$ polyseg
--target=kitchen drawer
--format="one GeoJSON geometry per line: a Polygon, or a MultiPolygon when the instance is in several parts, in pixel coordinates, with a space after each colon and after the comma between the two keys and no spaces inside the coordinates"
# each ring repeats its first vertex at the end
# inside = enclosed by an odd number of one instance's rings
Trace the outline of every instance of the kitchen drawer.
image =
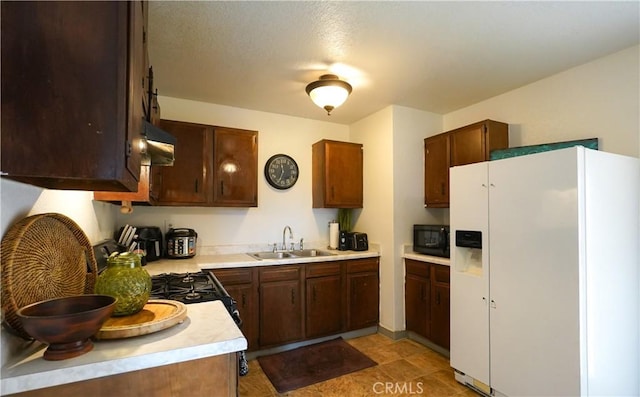
{"type": "Polygon", "coordinates": [[[341,262],[337,261],[337,262],[320,263],[314,264],[310,264],[306,265],[306,277],[309,278],[326,276],[335,275],[340,275],[341,271],[341,262]]]}
{"type": "Polygon", "coordinates": [[[378,272],[378,258],[368,258],[366,259],[356,259],[347,261],[347,273],[372,272],[378,272]]]}
{"type": "Polygon", "coordinates": [[[435,282],[449,284],[450,282],[450,269],[448,266],[438,265],[432,265],[434,274],[433,277],[435,282]]]}
{"type": "Polygon", "coordinates": [[[431,266],[429,263],[407,259],[405,259],[406,274],[409,274],[422,277],[429,279],[430,277],[430,270],[431,266]]]}
{"type": "Polygon", "coordinates": [[[299,265],[287,265],[283,266],[271,266],[259,269],[259,275],[260,283],[277,281],[298,280],[301,274],[301,269],[299,265]]]}
{"type": "Polygon", "coordinates": [[[228,285],[247,284],[251,284],[253,281],[253,268],[231,268],[229,269],[217,269],[212,271],[216,277],[224,286],[228,285]]]}

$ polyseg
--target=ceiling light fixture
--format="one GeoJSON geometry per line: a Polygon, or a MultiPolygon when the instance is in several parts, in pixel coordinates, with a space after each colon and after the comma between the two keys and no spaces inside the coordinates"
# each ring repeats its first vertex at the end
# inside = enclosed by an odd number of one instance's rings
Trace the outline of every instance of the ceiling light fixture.
{"type": "Polygon", "coordinates": [[[339,79],[338,76],[331,74],[327,74],[320,76],[319,80],[312,82],[306,86],[306,92],[316,105],[326,110],[329,116],[330,112],[344,103],[352,90],[352,86],[348,83],[339,79]]]}

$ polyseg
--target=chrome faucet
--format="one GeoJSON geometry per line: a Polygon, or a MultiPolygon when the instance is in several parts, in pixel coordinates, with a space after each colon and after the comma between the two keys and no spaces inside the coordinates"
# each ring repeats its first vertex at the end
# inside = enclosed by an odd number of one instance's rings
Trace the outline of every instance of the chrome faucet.
{"type": "Polygon", "coordinates": [[[289,239],[293,239],[293,235],[292,230],[289,225],[285,226],[283,230],[282,243],[282,250],[285,251],[287,250],[285,239],[286,230],[289,229],[289,239]]]}

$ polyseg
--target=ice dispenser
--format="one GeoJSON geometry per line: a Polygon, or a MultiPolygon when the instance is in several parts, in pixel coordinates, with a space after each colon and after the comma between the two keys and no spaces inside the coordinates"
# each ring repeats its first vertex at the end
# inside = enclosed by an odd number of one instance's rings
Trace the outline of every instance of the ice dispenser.
{"type": "Polygon", "coordinates": [[[468,272],[482,274],[482,231],[456,230],[455,239],[456,253],[457,258],[455,266],[458,271],[468,272]]]}

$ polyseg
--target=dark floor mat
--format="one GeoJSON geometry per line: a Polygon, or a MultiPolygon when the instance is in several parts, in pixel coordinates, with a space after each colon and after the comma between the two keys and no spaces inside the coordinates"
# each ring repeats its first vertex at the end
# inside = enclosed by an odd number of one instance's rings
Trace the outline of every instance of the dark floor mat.
{"type": "Polygon", "coordinates": [[[370,367],[378,364],[339,337],[331,340],[307,346],[284,352],[256,358],[264,372],[279,393],[283,393],[370,367]]]}

